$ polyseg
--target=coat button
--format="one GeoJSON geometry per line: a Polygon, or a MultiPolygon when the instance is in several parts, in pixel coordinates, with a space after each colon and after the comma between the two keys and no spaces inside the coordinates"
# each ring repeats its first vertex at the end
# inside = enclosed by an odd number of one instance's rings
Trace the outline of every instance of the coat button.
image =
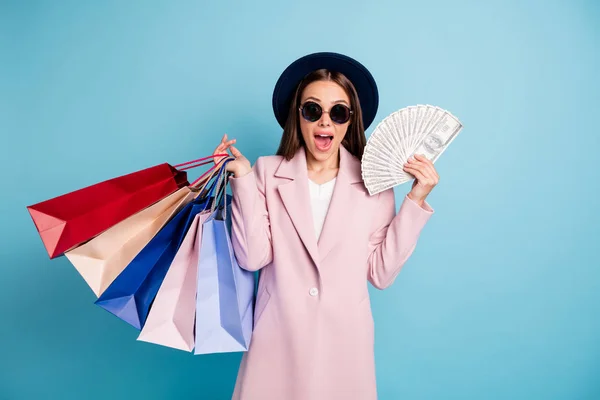
{"type": "Polygon", "coordinates": [[[309,290],[309,292],[310,296],[314,296],[313,297],[318,295],[318,289],[314,287],[309,290]]]}

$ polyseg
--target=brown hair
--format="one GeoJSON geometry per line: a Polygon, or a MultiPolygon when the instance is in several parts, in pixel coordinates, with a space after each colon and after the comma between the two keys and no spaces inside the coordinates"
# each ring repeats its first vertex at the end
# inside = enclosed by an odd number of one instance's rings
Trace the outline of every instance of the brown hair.
{"type": "Polygon", "coordinates": [[[299,111],[301,96],[305,88],[311,83],[317,81],[333,81],[342,87],[349,97],[351,110],[353,110],[347,132],[341,144],[352,154],[360,160],[362,157],[366,142],[361,108],[356,90],[350,80],[346,78],[343,74],[325,69],[319,69],[308,74],[298,85],[291,103],[288,115],[279,147],[276,154],[285,157],[288,161],[294,156],[301,146],[305,145],[301,132],[299,117],[299,111]]]}

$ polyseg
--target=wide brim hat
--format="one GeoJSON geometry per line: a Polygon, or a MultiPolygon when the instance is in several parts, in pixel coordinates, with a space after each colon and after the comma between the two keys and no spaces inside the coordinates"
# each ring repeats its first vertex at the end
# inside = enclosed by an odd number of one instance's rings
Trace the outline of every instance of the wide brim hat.
{"type": "Polygon", "coordinates": [[[320,52],[304,56],[291,63],[282,73],[275,86],[272,99],[272,104],[275,116],[280,126],[284,128],[288,115],[290,106],[297,87],[306,75],[318,69],[326,69],[341,73],[351,81],[357,92],[363,117],[363,124],[365,131],[373,121],[377,112],[379,100],[378,89],[374,78],[367,68],[356,60],[345,55],[331,52],[320,52]]]}

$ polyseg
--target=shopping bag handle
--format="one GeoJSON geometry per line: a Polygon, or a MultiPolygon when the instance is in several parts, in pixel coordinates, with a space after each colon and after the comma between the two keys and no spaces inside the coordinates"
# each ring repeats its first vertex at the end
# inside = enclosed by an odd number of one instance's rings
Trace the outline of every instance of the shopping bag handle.
{"type": "MultiPolygon", "coordinates": [[[[219,164],[211,168],[212,171],[207,172],[207,174],[210,173],[210,175],[204,186],[202,192],[213,178],[216,171],[218,171],[217,178],[211,183],[210,188],[206,194],[206,202],[204,202],[204,207],[202,212],[208,208],[210,201],[211,197],[215,196],[215,189],[217,189],[217,194],[219,193],[220,181],[226,166],[227,162],[234,160],[235,158],[229,156],[219,162],[219,164]]],[[[216,199],[216,197],[211,206],[211,214],[216,200],[216,199]]]]}
{"type": "MultiPolygon", "coordinates": [[[[212,167],[190,185],[191,187],[198,188],[202,183],[203,185],[199,190],[200,196],[204,192],[209,183],[214,176],[216,172],[220,169],[220,166],[226,158],[220,161],[212,167]],[[216,167],[219,166],[219,169],[216,167]]],[[[211,188],[214,186],[215,182],[213,182],[213,186],[211,188]]]]}
{"type": "Polygon", "coordinates": [[[220,168],[219,175],[217,178],[216,193],[214,193],[215,202],[213,204],[213,211],[215,207],[215,203],[218,207],[218,201],[221,190],[221,189],[226,187],[226,178],[228,173],[226,170],[226,164],[236,159],[232,157],[230,157],[225,160],[224,161],[222,167],[220,168]]]}
{"type": "Polygon", "coordinates": [[[193,182],[190,186],[196,189],[201,193],[203,192],[210,181],[214,176],[216,169],[216,165],[212,167],[201,176],[193,182]]]}
{"type": "MultiPolygon", "coordinates": [[[[226,193],[229,175],[226,171],[219,183],[219,186],[217,190],[217,194],[215,196],[215,202],[211,211],[217,211],[221,205],[221,201],[223,201],[222,207],[223,209],[223,219],[225,220],[227,216],[227,195],[226,193]]],[[[226,163],[235,159],[233,158],[226,160],[226,163]]]]}
{"type": "Polygon", "coordinates": [[[231,161],[236,160],[232,156],[224,160],[222,167],[220,169],[218,177],[216,179],[216,185],[212,189],[216,189],[216,193],[213,193],[211,189],[211,195],[215,198],[210,208],[211,214],[213,214],[220,204],[220,197],[222,190],[226,190],[226,178],[228,174],[226,170],[226,164],[231,161]]]}
{"type": "MultiPolygon", "coordinates": [[[[206,179],[207,183],[212,177],[214,175],[217,164],[215,164],[210,168],[203,174],[198,178],[191,183],[190,186],[192,187],[196,187],[203,183],[206,179]]],[[[213,162],[211,161],[212,162],[207,162],[209,163],[213,162]]]]}
{"type": "MultiPolygon", "coordinates": [[[[214,163],[214,158],[219,157],[229,157],[229,154],[213,154],[213,155],[194,160],[179,164],[174,165],[173,167],[180,171],[184,171],[201,166],[209,164],[214,163]]],[[[218,164],[222,162],[221,160],[210,168],[203,174],[189,185],[190,189],[197,190],[199,185],[205,182],[205,185],[199,190],[198,194],[201,194],[212,177],[214,171],[218,164]]]]}
{"type": "Polygon", "coordinates": [[[229,157],[229,155],[227,154],[213,154],[213,155],[194,160],[179,164],[173,166],[175,168],[181,171],[189,170],[190,169],[213,162],[215,157],[229,157]],[[193,165],[191,164],[195,164],[198,163],[197,165],[193,165]]]}

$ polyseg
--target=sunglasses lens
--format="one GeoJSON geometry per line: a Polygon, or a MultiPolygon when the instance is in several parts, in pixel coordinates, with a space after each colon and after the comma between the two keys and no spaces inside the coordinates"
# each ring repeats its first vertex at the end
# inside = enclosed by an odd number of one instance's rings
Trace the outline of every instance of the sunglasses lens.
{"type": "Polygon", "coordinates": [[[339,124],[342,124],[348,121],[350,117],[350,110],[345,106],[340,104],[333,106],[330,112],[330,116],[332,121],[339,124]]]}
{"type": "Polygon", "coordinates": [[[302,110],[302,114],[305,119],[311,122],[314,122],[320,119],[322,114],[322,110],[320,106],[316,103],[312,102],[308,102],[303,105],[302,110]]]}

